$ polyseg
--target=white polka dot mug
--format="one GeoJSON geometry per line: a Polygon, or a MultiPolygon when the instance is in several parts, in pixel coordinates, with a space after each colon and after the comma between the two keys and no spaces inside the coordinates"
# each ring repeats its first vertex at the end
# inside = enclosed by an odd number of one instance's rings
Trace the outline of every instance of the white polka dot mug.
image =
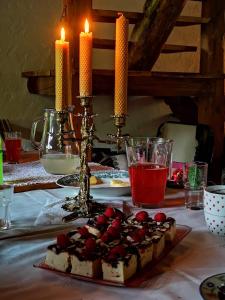
{"type": "Polygon", "coordinates": [[[225,185],[217,185],[213,186],[210,186],[205,189],[204,194],[204,210],[205,218],[209,231],[210,231],[215,234],[221,236],[225,236],[225,185]]]}

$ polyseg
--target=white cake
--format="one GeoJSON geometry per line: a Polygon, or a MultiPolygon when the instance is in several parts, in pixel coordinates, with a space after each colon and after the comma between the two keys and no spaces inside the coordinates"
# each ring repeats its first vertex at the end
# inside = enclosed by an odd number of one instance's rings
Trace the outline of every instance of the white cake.
{"type": "Polygon", "coordinates": [[[88,220],[87,224],[82,227],[69,232],[66,234],[57,235],[57,243],[49,246],[47,252],[45,260],[45,264],[56,270],[82,276],[94,278],[102,278],[105,280],[123,283],[137,272],[143,268],[154,259],[159,259],[164,250],[166,241],[172,242],[176,234],[176,223],[173,218],[169,218],[163,213],[157,213],[152,219],[146,211],[139,212],[133,217],[126,219],[123,213],[110,207],[101,215],[99,215],[92,219],[88,220]]]}
{"type": "Polygon", "coordinates": [[[137,258],[135,255],[129,254],[124,258],[127,260],[119,260],[116,262],[110,263],[104,260],[102,262],[103,279],[105,280],[119,282],[124,283],[124,281],[128,279],[136,273],[137,267],[137,258]]]}
{"type": "Polygon", "coordinates": [[[155,233],[152,233],[151,237],[153,244],[153,258],[155,259],[159,258],[163,251],[165,247],[165,236],[161,233],[153,232],[155,233]]]}
{"type": "Polygon", "coordinates": [[[52,268],[60,271],[67,272],[69,271],[70,267],[70,257],[67,251],[62,251],[64,252],[57,253],[53,250],[48,248],[47,253],[45,260],[45,263],[52,268]]]}
{"type": "Polygon", "coordinates": [[[92,261],[93,260],[85,260],[81,261],[76,255],[70,255],[71,263],[71,273],[73,274],[90,277],[94,278],[98,278],[101,274],[101,259],[99,258],[92,261]]]}

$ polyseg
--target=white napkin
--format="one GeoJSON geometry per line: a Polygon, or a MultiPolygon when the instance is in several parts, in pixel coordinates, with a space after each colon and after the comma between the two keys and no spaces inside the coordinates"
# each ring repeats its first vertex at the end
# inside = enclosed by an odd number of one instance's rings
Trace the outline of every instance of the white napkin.
{"type": "Polygon", "coordinates": [[[44,207],[43,207],[34,224],[35,226],[42,225],[65,224],[62,222],[62,218],[70,213],[62,209],[62,206],[65,200],[64,199],[53,202],[49,199],[44,207]]]}
{"type": "MultiPolygon", "coordinates": [[[[71,213],[62,209],[62,205],[65,201],[64,199],[56,201],[55,202],[49,199],[44,207],[43,207],[34,224],[35,226],[40,225],[53,225],[65,224],[62,222],[62,218],[71,213]]],[[[106,198],[98,199],[98,202],[103,203],[114,206],[122,210],[123,210],[123,205],[128,205],[128,207],[132,209],[132,207],[130,201],[130,197],[113,197],[115,198],[110,197],[106,198]]]]}

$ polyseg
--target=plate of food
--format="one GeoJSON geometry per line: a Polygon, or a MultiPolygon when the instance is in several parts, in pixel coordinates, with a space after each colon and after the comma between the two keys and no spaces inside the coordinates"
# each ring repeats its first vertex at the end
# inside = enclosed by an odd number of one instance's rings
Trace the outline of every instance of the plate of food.
{"type": "Polygon", "coordinates": [[[191,231],[190,227],[183,225],[177,225],[175,219],[162,212],[154,214],[154,217],[149,215],[147,211],[139,211],[135,214],[127,216],[119,209],[108,206],[103,213],[91,218],[80,227],[75,228],[71,231],[58,235],[53,243],[48,246],[45,257],[41,262],[34,265],[35,266],[55,273],[61,275],[76,279],[105,285],[137,288],[143,286],[153,277],[161,273],[159,264],[172,249],[191,231]]]}
{"type": "MultiPolygon", "coordinates": [[[[106,171],[96,171],[91,173],[90,182],[90,191],[92,195],[115,196],[113,197],[130,195],[130,186],[129,175],[128,171],[120,170],[108,170],[106,171]]],[[[57,185],[64,187],[71,188],[79,190],[79,174],[78,173],[74,174],[68,175],[57,180],[57,185]]]]}

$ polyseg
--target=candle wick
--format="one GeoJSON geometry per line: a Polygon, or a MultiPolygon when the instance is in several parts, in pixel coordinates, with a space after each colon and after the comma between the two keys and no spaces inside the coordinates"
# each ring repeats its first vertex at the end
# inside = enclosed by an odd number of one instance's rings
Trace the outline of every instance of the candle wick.
{"type": "Polygon", "coordinates": [[[118,17],[124,16],[123,15],[123,13],[122,12],[118,12],[118,17]]]}

